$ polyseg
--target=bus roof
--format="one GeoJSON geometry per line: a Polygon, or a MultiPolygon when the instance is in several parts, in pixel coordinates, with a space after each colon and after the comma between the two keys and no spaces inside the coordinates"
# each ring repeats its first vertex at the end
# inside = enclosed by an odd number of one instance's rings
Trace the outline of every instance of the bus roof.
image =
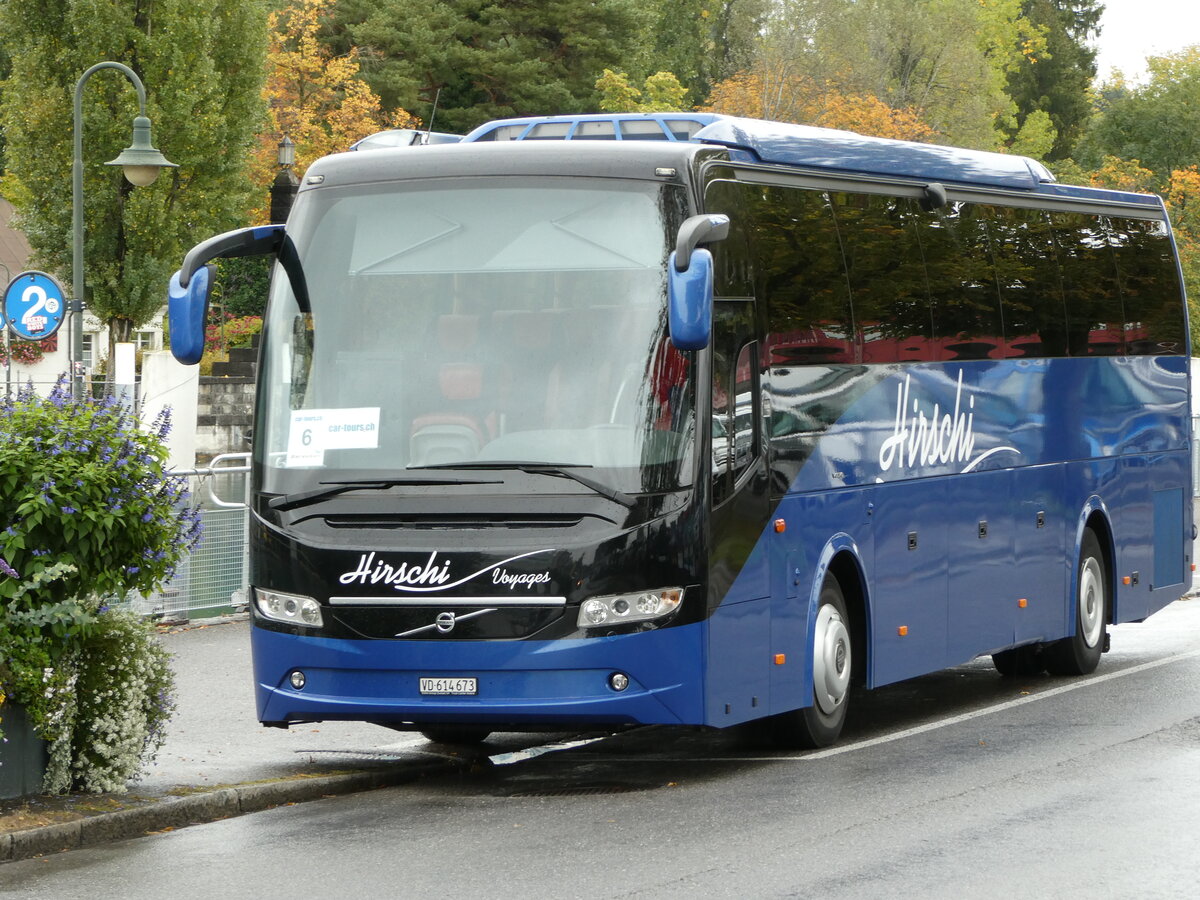
{"type": "Polygon", "coordinates": [[[716,144],[729,148],[733,159],[832,172],[893,177],[1022,190],[1066,198],[1161,207],[1160,199],[1152,195],[1057,184],[1052,173],[1040,162],[1023,156],[872,137],[847,131],[698,112],[665,112],[655,113],[589,114],[509,118],[486,123],[463,137],[463,143],[499,141],[552,140],[668,141],[716,144]]]}
{"type": "MultiPolygon", "coordinates": [[[[1153,195],[1060,184],[1043,164],[1029,157],[867,136],[848,131],[698,112],[666,112],[658,113],[585,114],[512,118],[489,122],[468,133],[457,146],[480,148],[529,142],[560,147],[563,151],[552,155],[556,163],[568,166],[581,141],[596,147],[623,145],[622,156],[637,146],[662,148],[704,145],[725,147],[734,161],[795,168],[817,173],[860,175],[1023,191],[1047,196],[1091,202],[1126,204],[1162,209],[1162,200],[1153,195]],[[575,150],[563,145],[565,141],[575,145],[575,150]]],[[[595,168],[595,153],[588,153],[587,168],[595,168]]],[[[449,143],[455,137],[438,135],[449,143]]]]}

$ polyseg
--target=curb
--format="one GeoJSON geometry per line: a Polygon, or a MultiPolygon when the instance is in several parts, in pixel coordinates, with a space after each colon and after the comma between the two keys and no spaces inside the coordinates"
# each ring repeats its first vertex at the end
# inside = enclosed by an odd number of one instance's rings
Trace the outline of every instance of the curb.
{"type": "Polygon", "coordinates": [[[0,834],[0,863],[21,860],[56,852],[81,848],[142,836],[151,832],[186,827],[264,810],[278,806],[394,786],[462,767],[459,763],[446,760],[411,764],[391,768],[231,787],[193,795],[152,802],[146,805],[83,818],[75,821],[0,834]]]}

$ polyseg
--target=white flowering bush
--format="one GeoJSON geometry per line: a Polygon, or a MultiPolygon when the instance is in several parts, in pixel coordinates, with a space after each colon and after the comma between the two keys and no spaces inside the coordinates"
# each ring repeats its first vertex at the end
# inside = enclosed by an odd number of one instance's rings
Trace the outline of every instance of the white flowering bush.
{"type": "Polygon", "coordinates": [[[172,708],[172,669],[151,627],[130,613],[110,609],[103,598],[150,590],[169,578],[178,562],[198,541],[200,533],[197,511],[186,508],[184,482],[164,471],[169,416],[163,416],[144,432],[125,408],[110,398],[72,398],[68,385],[61,382],[47,398],[23,389],[13,401],[0,398],[0,718],[5,702],[23,705],[37,734],[50,745],[44,791],[122,791],[158,753],[172,708]]]}

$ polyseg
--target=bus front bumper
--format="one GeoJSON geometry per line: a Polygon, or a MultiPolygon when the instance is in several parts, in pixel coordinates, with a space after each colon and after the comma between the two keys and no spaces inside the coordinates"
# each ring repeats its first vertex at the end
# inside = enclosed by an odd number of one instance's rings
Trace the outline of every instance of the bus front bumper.
{"type": "Polygon", "coordinates": [[[470,642],[353,640],[294,635],[253,627],[252,638],[257,710],[260,721],[271,724],[331,720],[364,721],[387,725],[451,723],[476,723],[503,728],[637,724],[703,724],[703,625],[695,624],[619,636],[550,641],[494,641],[470,642]],[[427,695],[420,693],[421,678],[476,679],[475,695],[427,695]],[[619,692],[611,684],[616,672],[628,677],[628,686],[619,692]]]}

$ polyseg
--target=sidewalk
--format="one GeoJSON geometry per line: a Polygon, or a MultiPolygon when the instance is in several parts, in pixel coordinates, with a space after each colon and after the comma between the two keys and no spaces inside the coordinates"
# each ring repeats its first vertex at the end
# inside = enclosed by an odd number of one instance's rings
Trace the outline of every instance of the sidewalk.
{"type": "MultiPolygon", "coordinates": [[[[161,640],[174,657],[178,705],[157,760],[125,794],[88,795],[0,802],[0,863],[214,820],[284,804],[397,784],[471,765],[477,756],[455,756],[449,747],[427,743],[422,737],[367,724],[334,722],[295,726],[288,730],[262,728],[255,716],[249,648],[249,622],[244,618],[202,621],[164,633],[161,640]]],[[[484,752],[496,752],[495,742],[484,752]]]]}

